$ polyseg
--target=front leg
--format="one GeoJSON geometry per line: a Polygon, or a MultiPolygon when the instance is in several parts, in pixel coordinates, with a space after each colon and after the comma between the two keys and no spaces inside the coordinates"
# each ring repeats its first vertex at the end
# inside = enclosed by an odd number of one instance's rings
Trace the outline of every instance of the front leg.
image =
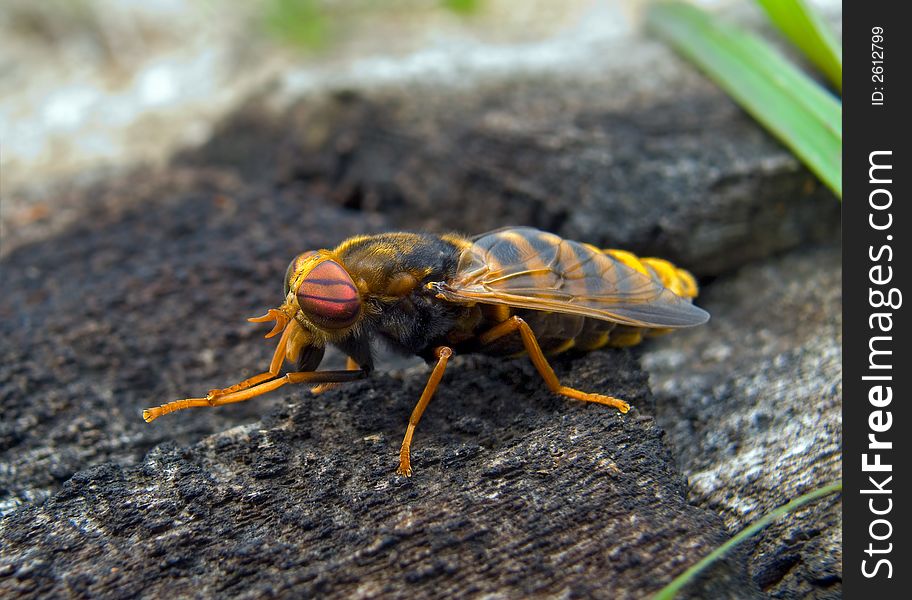
{"type": "Polygon", "coordinates": [[[161,406],[148,409],[143,411],[143,417],[146,422],[150,422],[162,415],[189,408],[216,406],[245,401],[274,390],[289,383],[310,383],[314,384],[339,383],[353,381],[367,377],[369,371],[363,370],[335,370],[327,371],[292,372],[278,378],[241,390],[217,396],[209,395],[205,398],[192,398],[170,402],[161,406]]]}
{"type": "Polygon", "coordinates": [[[288,342],[300,329],[295,322],[286,327],[277,345],[267,371],[251,377],[231,386],[226,388],[209,390],[206,398],[222,396],[234,392],[247,389],[261,382],[278,377],[282,365],[285,359],[287,352],[288,342]]]}

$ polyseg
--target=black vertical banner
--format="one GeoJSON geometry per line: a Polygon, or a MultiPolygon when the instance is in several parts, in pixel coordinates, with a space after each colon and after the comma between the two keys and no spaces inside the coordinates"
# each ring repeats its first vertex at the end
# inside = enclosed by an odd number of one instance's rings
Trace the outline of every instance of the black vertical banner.
{"type": "Polygon", "coordinates": [[[849,598],[909,598],[912,581],[912,530],[910,524],[912,477],[912,436],[910,334],[907,302],[912,302],[912,289],[909,285],[912,261],[906,237],[912,236],[910,136],[909,112],[912,107],[908,81],[912,62],[912,24],[901,14],[907,3],[876,0],[844,3],[843,36],[843,120],[844,126],[843,183],[844,423],[844,557],[844,597],[849,598]]]}

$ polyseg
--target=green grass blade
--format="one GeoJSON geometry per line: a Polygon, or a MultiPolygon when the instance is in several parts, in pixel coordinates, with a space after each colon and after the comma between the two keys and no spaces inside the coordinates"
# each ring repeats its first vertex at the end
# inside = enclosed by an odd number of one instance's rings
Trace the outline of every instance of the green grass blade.
{"type": "Polygon", "coordinates": [[[842,50],[840,44],[814,10],[802,0],[757,0],[777,27],[790,39],[827,78],[838,90],[842,89],[842,50]]]}
{"type": "Polygon", "coordinates": [[[777,519],[790,513],[810,502],[842,490],[842,484],[841,480],[799,497],[772,511],[753,523],[720,546],[701,560],[689,568],[656,594],[652,600],[672,600],[678,592],[701,572],[736,546],[761,530],[777,519]]]}
{"type": "Polygon", "coordinates": [[[647,14],[647,26],[702,69],[735,99],[741,106],[795,153],[838,197],[842,198],[842,143],[841,102],[795,67],[762,40],[736,27],[724,23],[694,6],[680,2],[663,2],[652,6],[647,14]]]}

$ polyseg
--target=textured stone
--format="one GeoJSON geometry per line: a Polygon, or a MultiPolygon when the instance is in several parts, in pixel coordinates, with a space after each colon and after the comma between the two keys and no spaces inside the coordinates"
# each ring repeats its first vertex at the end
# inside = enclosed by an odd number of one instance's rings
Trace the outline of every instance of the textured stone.
{"type": "MultiPolygon", "coordinates": [[[[616,598],[640,597],[659,588],[684,566],[725,539],[721,521],[712,514],[687,503],[684,483],[654,421],[635,411],[625,416],[604,407],[569,402],[545,392],[530,370],[505,361],[481,360],[479,365],[455,364],[417,432],[413,459],[416,475],[407,479],[394,475],[402,427],[427,375],[423,368],[399,379],[384,375],[312,398],[304,389],[290,392],[263,422],[234,427],[189,446],[160,445],[132,468],[108,462],[79,472],[48,500],[16,511],[1,524],[0,593],[35,597],[76,593],[107,597],[195,595],[364,597],[373,595],[447,597],[492,594],[510,598],[537,594],[616,598]]],[[[591,355],[561,370],[572,384],[610,388],[646,406],[645,377],[627,352],[591,355]]],[[[738,562],[721,564],[698,585],[698,595],[747,598],[756,593],[738,562]]],[[[179,420],[193,420],[199,413],[183,413],[153,424],[165,435],[179,420]]]]}
{"type": "MultiPolygon", "coordinates": [[[[842,478],[841,254],[838,246],[800,251],[781,259],[747,267],[732,278],[714,283],[700,302],[714,315],[708,325],[659,342],[647,350],[643,360],[658,399],[658,421],[666,428],[689,482],[692,501],[722,515],[733,533],[789,500],[842,478]]],[[[753,550],[752,574],[759,585],[775,597],[839,597],[842,568],[841,503],[832,496],[807,507],[763,533],[753,550]]]]}

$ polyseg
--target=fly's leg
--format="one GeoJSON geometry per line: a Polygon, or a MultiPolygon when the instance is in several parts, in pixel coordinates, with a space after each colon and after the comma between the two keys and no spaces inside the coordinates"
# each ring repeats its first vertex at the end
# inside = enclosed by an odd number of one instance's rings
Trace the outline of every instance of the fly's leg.
{"type": "Polygon", "coordinates": [[[415,428],[439,384],[442,378],[449,359],[453,353],[452,349],[443,345],[435,350],[438,361],[431,374],[420,398],[412,412],[402,444],[400,452],[400,463],[396,473],[408,477],[412,476],[412,470],[410,466],[410,447],[415,428]]]}
{"type": "Polygon", "coordinates": [[[368,372],[363,370],[292,372],[281,377],[240,390],[216,396],[209,395],[205,398],[192,398],[170,402],[161,406],[148,409],[143,412],[143,417],[146,422],[150,422],[162,415],[189,408],[215,406],[245,401],[276,389],[290,383],[310,383],[314,384],[331,383],[340,383],[358,380],[367,376],[368,372]]]}
{"type": "Polygon", "coordinates": [[[609,396],[593,393],[588,393],[562,385],[541,350],[534,333],[526,322],[519,317],[513,316],[509,320],[502,322],[480,336],[479,341],[483,344],[489,344],[502,337],[518,330],[520,334],[526,351],[537,370],[551,391],[570,398],[612,406],[624,413],[628,412],[630,405],[622,400],[609,396]]]}
{"type": "MultiPolygon", "coordinates": [[[[315,386],[311,389],[311,393],[317,395],[334,388],[338,387],[339,383],[323,383],[315,386]]],[[[359,370],[360,368],[355,360],[351,357],[347,357],[346,366],[346,370],[359,370]]]]}
{"type": "Polygon", "coordinates": [[[285,328],[284,332],[280,338],[269,367],[268,371],[253,376],[227,388],[210,390],[207,395],[207,398],[214,398],[238,391],[247,389],[261,382],[278,377],[282,365],[285,358],[287,341],[295,328],[290,326],[285,328]]]}

